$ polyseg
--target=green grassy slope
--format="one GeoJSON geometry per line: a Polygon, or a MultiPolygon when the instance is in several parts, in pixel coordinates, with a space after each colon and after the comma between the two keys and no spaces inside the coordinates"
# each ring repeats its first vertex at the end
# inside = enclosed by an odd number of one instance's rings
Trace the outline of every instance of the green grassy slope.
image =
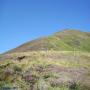
{"type": "Polygon", "coordinates": [[[90,33],[88,32],[83,32],[76,30],[64,30],[59,32],[58,32],[53,35],[46,37],[34,40],[30,42],[24,44],[10,51],[9,50],[9,54],[11,52],[19,52],[32,51],[45,50],[43,51],[50,50],[54,50],[59,51],[57,50],[62,51],[71,51],[75,50],[80,51],[86,51],[90,52],[90,33]]]}
{"type": "Polygon", "coordinates": [[[56,32],[56,36],[60,38],[60,40],[61,38],[63,42],[64,42],[71,47],[77,49],[75,50],[88,51],[90,52],[90,33],[89,32],[87,33],[88,32],[83,32],[76,30],[64,30],[64,31],[57,33],[56,32]]]}

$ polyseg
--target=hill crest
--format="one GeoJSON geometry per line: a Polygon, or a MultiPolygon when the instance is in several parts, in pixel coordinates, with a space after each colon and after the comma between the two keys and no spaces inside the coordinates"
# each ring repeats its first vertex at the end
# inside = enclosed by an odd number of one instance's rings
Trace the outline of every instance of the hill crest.
{"type": "Polygon", "coordinates": [[[50,36],[45,37],[41,38],[31,41],[19,46],[20,47],[18,47],[7,52],[7,53],[20,52],[35,51],[39,51],[37,50],[42,51],[48,50],[63,51],[73,51],[75,49],[81,51],[90,51],[90,41],[89,43],[90,39],[90,33],[88,32],[83,32],[79,30],[67,29],[65,29],[59,32],[56,32],[56,33],[50,36]]]}

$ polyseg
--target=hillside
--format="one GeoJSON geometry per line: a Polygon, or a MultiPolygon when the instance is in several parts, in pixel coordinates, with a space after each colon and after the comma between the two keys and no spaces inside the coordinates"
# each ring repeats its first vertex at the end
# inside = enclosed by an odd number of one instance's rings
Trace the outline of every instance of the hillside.
{"type": "Polygon", "coordinates": [[[44,49],[44,51],[48,50],[63,51],[71,51],[75,50],[80,51],[86,51],[90,52],[90,32],[83,32],[76,30],[64,30],[59,32],[58,32],[53,35],[46,37],[40,38],[26,43],[14,49],[9,51],[9,53],[12,52],[23,52],[32,51],[36,51],[40,50],[43,51],[44,49]]]}
{"type": "MultiPolygon", "coordinates": [[[[0,88],[2,88],[4,87],[4,89],[8,87],[10,89],[8,90],[12,90],[12,88],[16,88],[16,90],[53,90],[90,90],[90,53],[83,52],[61,51],[34,51],[30,52],[22,52],[16,53],[6,54],[0,57],[4,59],[0,61],[0,88]]],[[[0,89],[1,90],[3,89],[0,89]]]]}
{"type": "Polygon", "coordinates": [[[58,32],[50,36],[46,37],[31,41],[20,46],[1,55],[0,56],[0,90],[90,90],[90,33],[88,32],[83,32],[76,30],[65,30],[58,32]]]}

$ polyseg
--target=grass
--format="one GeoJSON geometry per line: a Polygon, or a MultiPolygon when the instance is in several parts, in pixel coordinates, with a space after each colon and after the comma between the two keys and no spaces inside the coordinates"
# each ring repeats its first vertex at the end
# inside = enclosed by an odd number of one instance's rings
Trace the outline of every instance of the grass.
{"type": "MultiPolygon", "coordinates": [[[[21,88],[21,90],[29,90],[30,88],[34,88],[36,90],[70,90],[70,87],[68,86],[69,82],[70,82],[72,86],[74,80],[76,84],[77,83],[81,84],[83,82],[79,81],[82,80],[83,77],[89,77],[89,71],[87,70],[90,70],[90,53],[86,52],[74,51],[76,52],[68,51],[55,51],[51,50],[49,51],[38,51],[26,52],[16,53],[8,54],[1,57],[4,57],[8,55],[11,58],[6,59],[2,61],[0,61],[0,87],[7,85],[11,87],[15,86],[21,88]],[[25,56],[25,58],[20,61],[16,58],[21,56],[25,56]],[[27,77],[28,79],[25,78],[27,77]],[[6,73],[8,74],[5,74],[6,73]],[[27,76],[28,75],[30,76],[27,76]]],[[[86,82],[90,82],[88,81],[86,80],[86,82]]],[[[78,90],[80,89],[76,89],[74,90],[78,90]]],[[[79,87],[81,87],[77,85],[79,84],[76,85],[79,87]]],[[[88,88],[87,90],[89,90],[88,88]]]]}

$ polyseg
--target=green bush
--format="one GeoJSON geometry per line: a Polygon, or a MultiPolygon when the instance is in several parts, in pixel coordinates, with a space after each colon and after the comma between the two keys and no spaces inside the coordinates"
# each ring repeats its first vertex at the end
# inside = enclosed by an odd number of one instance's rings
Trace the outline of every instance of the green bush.
{"type": "Polygon", "coordinates": [[[22,68],[18,66],[15,65],[13,69],[14,69],[15,72],[22,72],[22,68]]]}

